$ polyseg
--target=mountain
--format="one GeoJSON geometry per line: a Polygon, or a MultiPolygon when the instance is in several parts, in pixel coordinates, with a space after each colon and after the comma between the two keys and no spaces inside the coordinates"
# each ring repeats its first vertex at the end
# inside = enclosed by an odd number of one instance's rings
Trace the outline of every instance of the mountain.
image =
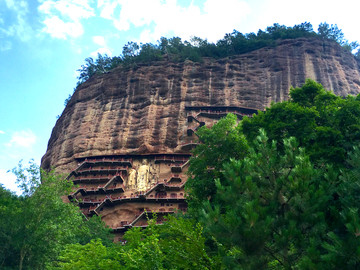
{"type": "Polygon", "coordinates": [[[338,95],[357,95],[360,91],[360,64],[354,57],[335,42],[312,38],[301,38],[289,40],[281,40],[276,47],[267,47],[244,54],[220,59],[205,58],[200,62],[187,61],[178,63],[163,60],[144,65],[138,64],[131,67],[118,67],[105,74],[96,75],[78,87],[54,127],[48,144],[48,148],[42,160],[42,167],[47,170],[53,168],[60,173],[69,173],[69,179],[80,185],[69,198],[77,200],[86,215],[100,214],[106,223],[120,233],[128,227],[135,226],[145,226],[144,213],[152,211],[164,214],[178,209],[186,210],[184,198],[183,185],[186,181],[185,171],[191,148],[196,145],[196,130],[203,125],[210,125],[230,111],[237,114],[240,118],[245,115],[250,116],[258,110],[263,110],[273,102],[279,102],[287,99],[290,87],[299,87],[309,78],[315,80],[338,95]]]}

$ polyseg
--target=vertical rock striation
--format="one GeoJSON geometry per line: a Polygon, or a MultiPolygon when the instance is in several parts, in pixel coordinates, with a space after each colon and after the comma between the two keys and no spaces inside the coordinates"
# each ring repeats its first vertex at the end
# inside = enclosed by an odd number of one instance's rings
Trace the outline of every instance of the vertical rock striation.
{"type": "MultiPolygon", "coordinates": [[[[175,157],[182,159],[189,154],[189,149],[185,145],[192,146],[193,134],[189,121],[191,117],[199,122],[207,122],[209,115],[204,114],[200,117],[202,111],[210,110],[213,116],[231,110],[241,115],[265,109],[272,102],[278,102],[288,99],[290,86],[300,87],[307,78],[313,79],[338,95],[355,95],[360,93],[360,71],[359,62],[349,53],[345,51],[336,43],[317,39],[282,40],[275,48],[264,48],[244,54],[221,59],[205,59],[200,63],[191,62],[175,63],[164,61],[155,62],[150,65],[139,65],[129,68],[119,67],[106,74],[95,76],[83,84],[77,89],[56,123],[50,138],[47,151],[42,160],[42,167],[46,169],[53,167],[59,172],[69,173],[88,157],[105,156],[134,158],[134,163],[128,162],[127,174],[132,167],[141,167],[141,156],[145,156],[154,162],[149,164],[157,170],[161,177],[157,176],[156,181],[167,184],[164,178],[169,179],[173,169],[166,171],[166,160],[174,160],[171,167],[182,167],[182,163],[176,164],[175,157]],[[155,162],[160,154],[166,157],[160,164],[155,162]]],[[[124,185],[126,190],[127,175],[118,173],[118,182],[124,185]]],[[[87,196],[86,188],[82,188],[82,196],[87,196]]],[[[108,215],[116,216],[119,210],[115,210],[108,215]]],[[[102,166],[113,164],[106,161],[102,166]]],[[[117,166],[122,166],[119,160],[117,166]]],[[[91,167],[89,162],[85,167],[91,167]]],[[[100,185],[97,190],[104,187],[100,185]]]]}
{"type": "Polygon", "coordinates": [[[126,68],[120,67],[106,74],[94,77],[79,87],[54,127],[42,165],[46,169],[53,167],[62,172],[67,172],[73,167],[74,157],[115,154],[176,153],[181,152],[179,145],[183,142],[186,129],[185,106],[232,106],[252,108],[262,110],[271,103],[286,100],[291,86],[301,86],[307,77],[323,84],[325,88],[333,91],[338,95],[357,95],[360,91],[360,73],[359,64],[350,53],[346,52],[334,42],[326,42],[316,39],[283,40],[276,48],[264,48],[245,54],[222,59],[206,59],[201,63],[186,61],[184,63],[156,62],[151,65],[140,65],[134,68],[126,68]]]}

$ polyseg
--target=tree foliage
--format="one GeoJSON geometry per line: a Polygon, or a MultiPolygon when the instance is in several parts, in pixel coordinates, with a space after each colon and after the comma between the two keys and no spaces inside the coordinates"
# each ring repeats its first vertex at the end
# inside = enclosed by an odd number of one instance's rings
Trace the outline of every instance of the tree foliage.
{"type": "Polygon", "coordinates": [[[226,269],[355,269],[360,267],[359,178],[359,147],[358,124],[360,119],[358,98],[352,97],[340,98],[327,91],[314,81],[309,80],[301,87],[290,90],[291,100],[273,105],[265,111],[236,123],[234,116],[229,115],[210,128],[202,127],[198,132],[201,143],[195,151],[189,167],[190,176],[186,185],[189,204],[189,213],[203,224],[210,255],[222,257],[222,266],[226,269]],[[243,147],[237,151],[224,146],[240,142],[243,147]],[[210,163],[211,171],[206,165],[210,163]]]}
{"type": "Polygon", "coordinates": [[[189,203],[197,205],[203,201],[212,198],[216,189],[215,182],[208,180],[218,178],[222,176],[221,170],[224,163],[229,162],[231,158],[239,159],[244,158],[247,153],[248,145],[246,139],[239,131],[235,115],[229,114],[226,118],[221,120],[215,125],[211,129],[207,128],[200,129],[197,133],[199,135],[201,143],[195,150],[190,160],[189,174],[192,179],[187,182],[187,189],[192,191],[187,194],[189,199],[189,203]]]}
{"type": "Polygon", "coordinates": [[[0,215],[0,237],[2,245],[0,252],[0,269],[44,269],[47,264],[56,258],[62,247],[66,244],[79,242],[84,244],[90,241],[94,237],[100,237],[106,242],[110,242],[109,231],[104,226],[100,219],[93,219],[86,221],[77,207],[69,203],[64,203],[61,197],[69,193],[71,189],[71,183],[58,176],[51,172],[47,173],[39,170],[38,166],[30,161],[29,167],[25,167],[20,163],[18,167],[13,170],[17,177],[19,185],[23,191],[23,195],[18,197],[6,190],[1,188],[0,204],[1,208],[0,215]],[[42,182],[40,184],[40,174],[42,182]]]}
{"type": "MultiPolygon", "coordinates": [[[[210,128],[204,126],[197,131],[200,143],[194,151],[189,165],[189,178],[186,184],[187,198],[189,209],[187,216],[169,216],[167,222],[160,226],[156,226],[156,219],[149,220],[147,229],[133,228],[125,233],[126,244],[112,244],[107,239],[107,232],[97,219],[86,223],[76,207],[62,202],[61,196],[68,193],[72,185],[54,174],[41,172],[32,164],[26,169],[20,164],[15,170],[24,193],[19,197],[0,187],[0,269],[220,269],[360,269],[360,97],[337,97],[312,80],[307,80],[304,86],[290,89],[290,100],[272,105],[263,112],[239,122],[232,113],[220,120],[210,128]]],[[[172,57],[166,40],[162,40],[162,49],[172,57]]],[[[184,49],[177,39],[173,41],[180,51],[184,49]]],[[[267,31],[284,31],[280,25],[267,31]]]]}
{"type": "Polygon", "coordinates": [[[149,220],[149,225],[146,229],[134,228],[126,232],[124,237],[127,241],[126,245],[116,244],[105,246],[99,240],[95,240],[85,245],[78,244],[68,245],[62,252],[58,259],[50,269],[109,269],[212,269],[216,269],[216,261],[208,257],[205,251],[205,240],[202,234],[202,227],[197,223],[190,219],[181,217],[177,218],[169,216],[167,222],[160,226],[156,226],[156,219],[149,220]]]}
{"type": "Polygon", "coordinates": [[[335,41],[342,46],[342,47],[351,52],[357,49],[359,46],[358,42],[354,41],[355,42],[350,42],[346,40],[344,35],[341,29],[339,29],[337,25],[333,25],[333,24],[330,25],[325,22],[319,25],[318,30],[318,35],[321,37],[325,39],[329,39],[335,41]]]}
{"type": "Polygon", "coordinates": [[[360,99],[350,96],[345,98],[339,97],[330,92],[325,90],[322,85],[308,79],[302,87],[290,90],[290,100],[280,103],[274,104],[264,112],[260,112],[252,118],[246,118],[242,121],[241,126],[242,131],[250,142],[256,138],[259,128],[264,128],[271,140],[276,140],[280,145],[285,137],[294,136],[306,150],[313,162],[317,164],[328,163],[338,167],[343,167],[353,146],[360,142],[360,99]]]}
{"type": "Polygon", "coordinates": [[[83,83],[93,76],[97,74],[100,74],[105,73],[111,70],[117,66],[121,63],[121,59],[118,57],[109,57],[106,53],[103,57],[99,52],[96,60],[95,60],[91,57],[85,59],[85,64],[81,66],[81,68],[77,71],[79,72],[78,81],[78,85],[82,84],[83,83]]]}
{"type": "MultiPolygon", "coordinates": [[[[244,159],[232,159],[223,165],[223,177],[226,181],[218,179],[208,179],[215,182],[216,188],[213,201],[204,200],[198,215],[204,226],[205,233],[215,240],[224,264],[229,269],[266,269],[270,268],[279,269],[354,269],[360,266],[360,259],[358,231],[360,229],[358,192],[360,183],[353,170],[343,173],[329,166],[318,168],[312,164],[304,149],[300,147],[293,136],[284,140],[281,152],[275,141],[269,141],[263,129],[249,149],[249,153],[244,159]]],[[[353,163],[360,153],[357,147],[350,157],[353,163]]],[[[353,164],[357,174],[358,168],[353,164]]]]}
{"type": "Polygon", "coordinates": [[[255,33],[244,34],[235,30],[231,33],[227,33],[223,38],[214,43],[202,39],[198,37],[191,38],[190,41],[183,41],[178,37],[169,38],[161,37],[157,44],[147,43],[145,44],[133,42],[128,42],[123,48],[121,56],[112,57],[99,55],[96,60],[90,57],[85,59],[85,63],[79,70],[78,85],[86,81],[96,74],[104,73],[118,66],[134,66],[144,64],[149,64],[154,61],[165,60],[176,62],[181,62],[188,60],[199,62],[205,57],[218,58],[241,54],[256,50],[265,47],[273,47],[277,45],[279,40],[301,38],[318,38],[335,41],[349,51],[355,51],[359,46],[357,42],[350,42],[345,39],[344,35],[337,25],[330,25],[325,22],[320,24],[317,32],[314,31],[312,26],[308,21],[300,24],[289,27],[277,23],[255,33]]]}

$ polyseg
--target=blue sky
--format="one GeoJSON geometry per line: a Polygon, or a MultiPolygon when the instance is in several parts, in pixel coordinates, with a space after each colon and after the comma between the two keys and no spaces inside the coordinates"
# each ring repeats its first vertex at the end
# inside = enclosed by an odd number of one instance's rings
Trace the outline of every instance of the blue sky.
{"type": "Polygon", "coordinates": [[[333,1],[313,0],[294,1],[290,0],[120,0],[0,0],[0,182],[10,189],[16,190],[15,177],[6,171],[16,166],[21,159],[26,163],[32,158],[39,164],[42,156],[45,152],[52,129],[64,108],[64,100],[72,93],[77,81],[77,70],[84,63],[84,59],[91,56],[96,57],[98,52],[112,56],[120,55],[122,48],[128,41],[145,42],[156,42],[162,36],[170,37],[179,36],[185,40],[195,35],[214,42],[235,29],[243,33],[255,32],[275,23],[291,26],[307,21],[316,29],[320,21],[338,25],[349,41],[360,41],[360,33],[357,21],[360,1],[356,0],[333,1]]]}

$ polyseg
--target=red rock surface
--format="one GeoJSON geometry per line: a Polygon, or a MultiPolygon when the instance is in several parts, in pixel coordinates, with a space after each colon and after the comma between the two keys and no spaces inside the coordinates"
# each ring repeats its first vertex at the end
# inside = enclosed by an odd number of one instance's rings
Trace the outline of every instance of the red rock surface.
{"type": "Polygon", "coordinates": [[[302,86],[306,78],[314,79],[339,95],[354,95],[360,93],[360,73],[359,64],[350,53],[346,52],[334,42],[326,42],[316,39],[298,39],[296,40],[283,40],[276,48],[264,48],[245,54],[222,59],[206,59],[201,63],[186,61],[182,63],[174,63],[166,61],[155,62],[150,65],[139,65],[133,68],[117,68],[106,74],[95,76],[78,88],[56,123],[50,138],[47,151],[42,160],[42,167],[46,169],[53,167],[58,171],[68,173],[78,167],[75,158],[92,156],[163,153],[177,153],[188,152],[181,147],[189,139],[186,132],[188,128],[186,106],[223,106],[246,107],[262,110],[273,101],[277,102],[287,99],[290,87],[302,86]]]}
{"type": "Polygon", "coordinates": [[[302,86],[306,78],[314,79],[339,95],[358,94],[360,90],[360,73],[359,64],[350,53],[346,52],[334,42],[323,42],[317,39],[283,40],[276,48],[264,48],[242,55],[221,59],[206,59],[201,63],[186,61],[182,63],[173,63],[166,61],[156,62],[150,65],[141,65],[131,68],[120,67],[108,73],[93,77],[78,88],[56,123],[49,142],[47,151],[42,160],[42,167],[46,169],[55,168],[57,172],[70,173],[69,178],[77,185],[68,198],[78,203],[81,210],[86,216],[100,215],[106,224],[113,229],[117,241],[127,229],[136,226],[146,226],[148,214],[156,212],[160,223],[165,215],[178,211],[186,211],[186,205],[184,189],[189,151],[195,144],[197,128],[204,124],[210,125],[228,112],[234,112],[240,117],[251,114],[268,106],[273,101],[277,102],[287,99],[290,87],[302,86]]]}

